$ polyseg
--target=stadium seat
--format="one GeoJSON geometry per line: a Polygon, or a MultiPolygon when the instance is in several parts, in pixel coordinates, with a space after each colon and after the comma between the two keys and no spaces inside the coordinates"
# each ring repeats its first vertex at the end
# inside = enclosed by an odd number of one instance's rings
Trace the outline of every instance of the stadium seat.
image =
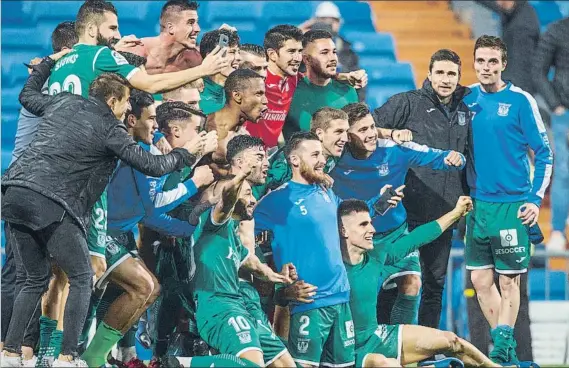
{"type": "Polygon", "coordinates": [[[381,59],[394,62],[396,61],[393,38],[391,34],[386,33],[364,32],[343,32],[343,34],[348,41],[352,43],[352,48],[360,56],[360,63],[364,64],[368,64],[372,62],[376,62],[381,59]]]}
{"type": "Polygon", "coordinates": [[[42,43],[43,47],[43,52],[47,54],[51,54],[53,50],[52,49],[51,36],[56,27],[62,22],[66,21],[62,19],[57,20],[55,19],[50,20],[42,20],[37,22],[36,29],[37,34],[36,38],[42,43]]]}
{"type": "Polygon", "coordinates": [[[240,40],[241,44],[248,43],[256,44],[260,46],[263,46],[264,38],[264,32],[256,31],[239,31],[240,40]]]}
{"type": "Polygon", "coordinates": [[[414,86],[414,78],[411,64],[407,63],[386,63],[380,62],[370,64],[360,63],[360,67],[366,70],[368,75],[369,83],[388,85],[395,84],[409,84],[410,86],[414,86]]]}
{"type": "Polygon", "coordinates": [[[268,29],[280,24],[286,24],[299,25],[312,17],[314,12],[315,7],[319,2],[308,1],[304,2],[286,1],[275,1],[277,2],[267,1],[263,9],[263,17],[266,21],[268,25],[267,28],[268,29]]]}
{"type": "Polygon", "coordinates": [[[78,11],[83,2],[81,1],[55,1],[48,0],[44,1],[33,1],[28,9],[29,15],[34,22],[41,20],[56,20],[60,22],[68,20],[75,20],[78,11]]]}
{"type": "Polygon", "coordinates": [[[23,3],[20,1],[2,1],[1,3],[2,22],[3,26],[22,26],[29,23],[29,19],[25,15],[22,8],[23,3]]]}
{"type": "Polygon", "coordinates": [[[546,27],[549,24],[562,18],[563,16],[557,3],[553,1],[530,1],[531,4],[535,9],[542,27],[546,27]]]}
{"type": "MultiPolygon", "coordinates": [[[[545,285],[546,281],[546,274],[545,269],[532,269],[529,275],[529,296],[531,301],[540,300],[546,300],[547,297],[545,285]]],[[[560,271],[549,271],[549,300],[565,300],[565,293],[567,285],[567,273],[560,271]]]]}
{"type": "Polygon", "coordinates": [[[355,31],[362,32],[375,32],[375,28],[372,18],[373,14],[368,3],[364,2],[350,1],[339,1],[335,2],[339,9],[343,19],[342,31],[347,32],[355,31]]]}
{"type": "Polygon", "coordinates": [[[13,27],[3,26],[1,30],[2,44],[2,50],[36,50],[44,48],[44,44],[36,29],[34,28],[23,28],[19,26],[13,27]]]}
{"type": "Polygon", "coordinates": [[[244,11],[242,2],[240,3],[229,1],[216,1],[208,4],[207,14],[202,15],[209,25],[208,30],[216,29],[224,23],[228,24],[235,27],[240,31],[256,31],[259,27],[262,33],[262,16],[263,2],[252,2],[248,3],[246,11],[244,11]]]}
{"type": "MultiPolygon", "coordinates": [[[[37,57],[42,56],[40,52],[24,50],[22,51],[14,51],[9,52],[2,52],[2,74],[4,75],[8,74],[9,75],[15,73],[21,76],[27,73],[27,69],[22,63],[29,63],[33,58],[37,57]]],[[[3,86],[5,88],[9,86],[3,86]]],[[[4,101],[1,102],[4,104],[4,101]]]]}
{"type": "Polygon", "coordinates": [[[2,111],[2,120],[3,122],[5,117],[10,113],[18,112],[21,106],[18,99],[20,91],[21,91],[21,87],[17,87],[9,88],[4,87],[1,91],[2,111]]]}
{"type": "Polygon", "coordinates": [[[405,92],[416,88],[412,85],[406,84],[397,84],[386,86],[379,84],[368,84],[366,95],[367,103],[371,109],[374,109],[381,106],[392,96],[398,93],[405,92]]]}
{"type": "MultiPolygon", "coordinates": [[[[148,8],[148,1],[137,1],[134,5],[132,2],[118,1],[112,1],[113,4],[117,10],[119,22],[119,27],[122,26],[122,21],[136,21],[142,23],[146,21],[147,14],[148,8]]],[[[149,24],[155,24],[158,20],[159,16],[155,16],[153,22],[149,24]]]]}

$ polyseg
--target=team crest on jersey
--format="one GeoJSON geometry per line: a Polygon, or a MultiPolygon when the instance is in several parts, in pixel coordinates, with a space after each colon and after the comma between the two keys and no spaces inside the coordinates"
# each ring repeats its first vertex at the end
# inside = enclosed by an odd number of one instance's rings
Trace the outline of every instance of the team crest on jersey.
{"type": "Polygon", "coordinates": [[[459,111],[458,114],[458,123],[461,127],[462,126],[466,125],[466,113],[461,111],[459,111]]]}
{"type": "Polygon", "coordinates": [[[299,353],[304,354],[308,351],[310,340],[308,339],[298,339],[297,345],[297,349],[299,353]]]}
{"type": "Polygon", "coordinates": [[[509,108],[511,107],[511,104],[499,103],[498,112],[497,111],[498,116],[502,116],[503,117],[508,116],[509,112],[509,108]]]}
{"type": "Polygon", "coordinates": [[[243,331],[245,332],[240,332],[237,334],[241,344],[246,344],[251,343],[252,339],[249,331],[243,331]]]}
{"type": "Polygon", "coordinates": [[[124,65],[128,64],[128,61],[122,55],[117,52],[113,50],[111,53],[117,65],[124,65]]]}
{"type": "Polygon", "coordinates": [[[387,176],[389,173],[389,168],[388,163],[384,163],[378,167],[378,172],[380,176],[387,176]]]}

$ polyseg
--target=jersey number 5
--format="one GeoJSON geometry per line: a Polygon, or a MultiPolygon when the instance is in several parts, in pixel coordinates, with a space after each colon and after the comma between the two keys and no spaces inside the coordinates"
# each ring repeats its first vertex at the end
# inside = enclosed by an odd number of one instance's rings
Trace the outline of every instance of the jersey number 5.
{"type": "Polygon", "coordinates": [[[303,215],[307,215],[308,212],[305,206],[303,205],[301,205],[299,206],[301,214],[303,215]]]}

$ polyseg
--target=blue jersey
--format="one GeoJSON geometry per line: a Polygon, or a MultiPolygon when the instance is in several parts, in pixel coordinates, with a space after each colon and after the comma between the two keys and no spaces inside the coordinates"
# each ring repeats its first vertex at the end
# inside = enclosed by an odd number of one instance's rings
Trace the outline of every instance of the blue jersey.
{"type": "Polygon", "coordinates": [[[553,159],[545,127],[541,118],[535,99],[528,93],[508,82],[504,90],[494,93],[487,93],[481,89],[479,84],[471,86],[472,93],[465,97],[464,101],[473,113],[471,158],[468,163],[467,177],[473,198],[489,202],[511,202],[526,201],[540,205],[551,178],[553,159]],[[529,147],[535,152],[535,168],[533,184],[530,180],[529,161],[527,155],[529,147]]]}
{"type": "MultiPolygon", "coordinates": [[[[378,139],[376,149],[368,159],[356,159],[347,149],[330,174],[334,181],[333,189],[341,199],[355,198],[367,201],[377,196],[383,186],[390,184],[395,189],[404,184],[408,169],[414,166],[428,166],[436,170],[461,170],[466,162],[463,156],[463,166],[457,167],[445,165],[444,158],[452,151],[445,151],[431,148],[411,142],[406,142],[400,145],[390,140],[384,139],[378,139]]],[[[379,215],[373,218],[373,224],[377,232],[389,232],[401,226],[408,219],[405,207],[401,204],[391,209],[382,216],[379,215]]]]}
{"type": "MultiPolygon", "coordinates": [[[[163,192],[162,188],[168,176],[158,178],[146,176],[125,163],[121,162],[112,178],[108,188],[108,229],[127,232],[131,230],[140,222],[158,232],[168,235],[179,237],[188,237],[193,233],[194,227],[187,222],[171,217],[165,214],[198,192],[193,180],[188,180],[172,190],[163,192]]],[[[161,154],[155,146],[140,144],[144,149],[154,154],[161,154]]]]}
{"type": "Polygon", "coordinates": [[[326,190],[318,185],[307,185],[289,181],[267,195],[260,201],[254,212],[255,228],[256,232],[271,230],[274,236],[272,244],[273,256],[277,270],[282,269],[283,264],[292,262],[296,268],[300,279],[318,287],[313,303],[307,304],[292,304],[292,314],[314,309],[349,302],[350,287],[342,258],[338,228],[337,212],[340,201],[331,189],[326,190]]]}

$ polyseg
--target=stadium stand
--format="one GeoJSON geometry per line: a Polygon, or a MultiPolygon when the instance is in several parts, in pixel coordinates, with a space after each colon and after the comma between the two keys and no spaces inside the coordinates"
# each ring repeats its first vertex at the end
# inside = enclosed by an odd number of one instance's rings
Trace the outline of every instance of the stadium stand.
{"type": "MultiPolygon", "coordinates": [[[[359,54],[361,67],[367,70],[369,79],[367,103],[373,108],[380,106],[393,94],[406,91],[421,85],[426,75],[430,55],[439,48],[454,49],[463,58],[462,84],[467,85],[476,81],[470,62],[474,43],[470,26],[460,22],[446,1],[375,1],[371,2],[351,1],[336,1],[343,18],[342,35],[353,42],[353,49],[359,54]]],[[[2,143],[1,160],[2,172],[8,167],[13,147],[19,108],[18,95],[27,75],[25,64],[35,57],[47,55],[51,49],[50,34],[59,22],[74,19],[82,1],[1,1],[2,21],[2,92],[2,143]]],[[[553,307],[543,300],[566,300],[567,288],[566,273],[556,271],[548,272],[544,269],[533,269],[530,279],[532,329],[537,361],[553,364],[567,363],[568,329],[554,327],[569,324],[569,302],[556,302],[553,307]],[[560,344],[565,356],[555,353],[556,344],[560,344]],[[552,338],[551,331],[558,331],[552,338]]],[[[201,1],[199,10],[202,33],[224,23],[237,27],[243,43],[262,44],[264,33],[268,28],[281,23],[299,24],[312,17],[317,1],[302,2],[294,1],[256,1],[247,3],[247,11],[242,11],[242,4],[232,1],[201,1]]],[[[119,12],[120,28],[122,35],[135,34],[140,37],[155,35],[158,31],[157,21],[163,1],[137,1],[134,7],[131,2],[113,1],[119,12]]],[[[537,12],[543,30],[552,22],[569,15],[569,2],[531,1],[537,12]]],[[[454,273],[452,291],[452,304],[455,316],[465,312],[463,274],[454,273]]],[[[549,223],[547,211],[541,220],[544,225],[549,223]]],[[[558,261],[556,268],[565,267],[565,261],[558,261]]],[[[545,226],[544,234],[550,233],[545,226]]],[[[4,238],[2,226],[2,243],[4,238]]]]}

